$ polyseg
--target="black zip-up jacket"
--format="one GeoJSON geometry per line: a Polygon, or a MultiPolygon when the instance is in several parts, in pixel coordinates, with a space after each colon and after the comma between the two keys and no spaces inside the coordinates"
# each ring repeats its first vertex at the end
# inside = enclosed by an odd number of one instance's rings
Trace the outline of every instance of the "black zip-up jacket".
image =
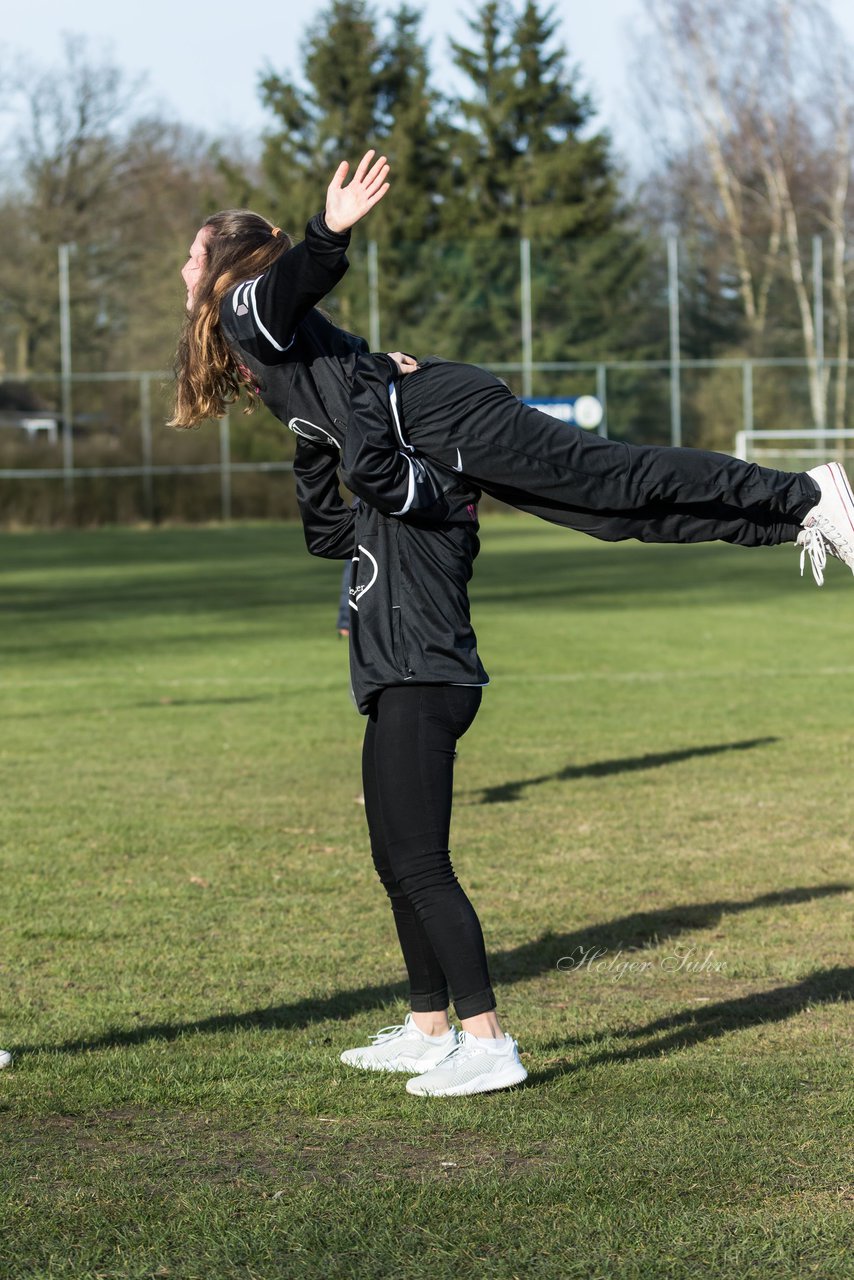
{"type": "Polygon", "coordinates": [[[297,493],[308,549],[317,556],[352,560],[350,662],[353,693],[359,710],[367,715],[378,692],[385,687],[410,683],[484,685],[489,680],[479,658],[471,622],[467,588],[479,548],[476,491],[414,458],[401,432],[394,408],[396,366],[386,355],[360,356],[355,363],[353,391],[340,475],[361,496],[352,508],[343,503],[338,484],[339,455],[336,447],[303,437],[298,441],[295,462],[297,493]]]}

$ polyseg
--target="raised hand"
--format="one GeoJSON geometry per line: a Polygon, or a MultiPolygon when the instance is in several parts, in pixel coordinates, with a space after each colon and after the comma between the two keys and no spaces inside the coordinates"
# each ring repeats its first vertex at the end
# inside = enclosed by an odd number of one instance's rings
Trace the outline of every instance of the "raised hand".
{"type": "Polygon", "coordinates": [[[372,164],[375,151],[370,149],[362,158],[349,184],[343,185],[349,171],[349,164],[345,160],[340,164],[328,188],[325,213],[325,218],[328,228],[335,232],[343,232],[351,227],[368,213],[385,195],[390,186],[386,179],[390,169],[386,157],[381,156],[372,164]]]}

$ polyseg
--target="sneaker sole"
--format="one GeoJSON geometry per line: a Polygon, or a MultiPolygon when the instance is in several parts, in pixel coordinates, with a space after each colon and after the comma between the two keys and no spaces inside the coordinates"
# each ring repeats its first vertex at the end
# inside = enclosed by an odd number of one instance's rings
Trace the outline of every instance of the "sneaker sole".
{"type": "Polygon", "coordinates": [[[501,1072],[489,1074],[464,1084],[443,1088],[431,1089],[407,1088],[407,1092],[417,1096],[441,1097],[450,1096],[462,1096],[513,1087],[527,1079],[528,1073],[521,1064],[513,1064],[501,1072]]]}

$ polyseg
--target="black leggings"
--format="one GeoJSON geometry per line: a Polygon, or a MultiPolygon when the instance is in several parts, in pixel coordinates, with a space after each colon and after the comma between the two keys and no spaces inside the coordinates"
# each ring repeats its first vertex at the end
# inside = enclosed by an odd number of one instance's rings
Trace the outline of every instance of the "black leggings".
{"type": "Polygon", "coordinates": [[[374,864],[389,897],[409,979],[412,1009],[418,1013],[448,1008],[450,987],[457,1016],[464,1019],[495,1008],[481,927],[477,915],[454,874],[448,849],[456,742],[472,724],[482,699],[480,687],[444,685],[408,685],[385,688],[378,696],[368,720],[363,747],[363,786],[374,864]]]}
{"type": "Polygon", "coordinates": [[[559,421],[518,400],[500,380],[483,369],[429,357],[416,372],[400,377],[399,384],[404,430],[415,449],[445,468],[459,472],[486,492],[522,510],[609,542],[632,538],[647,542],[698,542],[720,540],[752,547],[794,541],[809,509],[819,500],[819,487],[804,473],[788,473],[747,463],[727,455],[695,449],[640,446],[603,439],[589,431],[559,421]]]}

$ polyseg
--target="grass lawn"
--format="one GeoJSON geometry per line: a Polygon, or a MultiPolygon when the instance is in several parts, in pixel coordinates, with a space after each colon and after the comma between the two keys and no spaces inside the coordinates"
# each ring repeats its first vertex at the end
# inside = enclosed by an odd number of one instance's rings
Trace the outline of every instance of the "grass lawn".
{"type": "Polygon", "coordinates": [[[494,684],[459,751],[453,863],[482,918],[503,1023],[517,1037],[530,1080],[517,1090],[456,1100],[407,1096],[404,1077],[363,1074],[340,1065],[339,1052],[405,1015],[406,987],[390,912],[370,860],[359,791],[360,720],[347,697],[346,648],[334,633],[340,567],[308,558],[298,526],[4,535],[0,634],[2,943],[0,950],[0,1045],[16,1055],[0,1078],[0,1276],[97,1278],[553,1278],[557,1280],[851,1276],[851,941],[854,581],[835,561],[823,591],[798,578],[795,550],[605,546],[521,517],[489,517],[471,596],[481,652],[494,684]]]}

